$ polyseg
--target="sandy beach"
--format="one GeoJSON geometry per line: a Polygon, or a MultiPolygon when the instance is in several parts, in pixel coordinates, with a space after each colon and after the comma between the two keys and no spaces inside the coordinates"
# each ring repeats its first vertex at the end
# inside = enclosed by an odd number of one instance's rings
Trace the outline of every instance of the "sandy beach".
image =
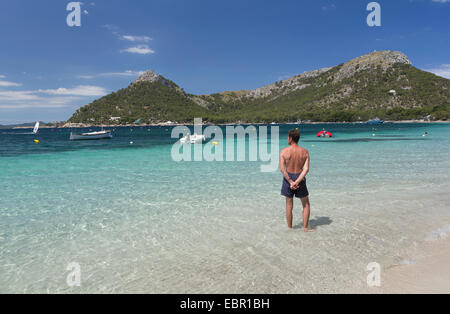
{"type": "Polygon", "coordinates": [[[450,294],[450,238],[445,234],[440,234],[442,235],[432,241],[427,241],[410,249],[410,254],[415,258],[409,258],[396,265],[390,266],[382,272],[381,287],[377,288],[364,288],[363,294],[450,294]]]}
{"type": "Polygon", "coordinates": [[[426,294],[450,294],[450,239],[447,238],[436,242],[429,242],[424,244],[423,253],[424,255],[418,259],[415,263],[398,266],[387,269],[385,275],[385,282],[382,288],[382,293],[407,294],[417,294],[415,293],[426,294]]]}

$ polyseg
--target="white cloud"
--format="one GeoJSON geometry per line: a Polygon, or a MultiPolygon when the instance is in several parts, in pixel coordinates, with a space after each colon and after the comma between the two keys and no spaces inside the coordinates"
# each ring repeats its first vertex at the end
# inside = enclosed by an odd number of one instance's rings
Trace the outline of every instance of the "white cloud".
{"type": "Polygon", "coordinates": [[[72,88],[45,89],[22,91],[0,91],[0,109],[14,109],[37,108],[57,108],[64,107],[78,100],[80,100],[86,97],[97,97],[107,95],[107,90],[101,87],[95,86],[87,86],[82,85],[72,88]]]}
{"type": "Polygon", "coordinates": [[[33,100],[37,100],[40,98],[36,95],[34,95],[32,91],[0,91],[0,101],[24,101],[33,100]]]}
{"type": "Polygon", "coordinates": [[[22,86],[22,84],[13,82],[5,81],[1,80],[1,79],[5,79],[7,77],[4,75],[0,75],[0,83],[0,87],[15,87],[22,86]]]}
{"type": "Polygon", "coordinates": [[[144,73],[144,71],[139,71],[125,70],[127,71],[119,72],[112,72],[102,73],[94,75],[82,75],[78,76],[78,78],[83,79],[92,79],[96,77],[136,77],[144,73]]]}
{"type": "Polygon", "coordinates": [[[432,2],[441,3],[450,3],[450,0],[432,0],[432,2]]]}
{"type": "Polygon", "coordinates": [[[7,81],[1,81],[0,79],[0,87],[15,87],[22,86],[22,84],[18,83],[11,82],[7,81]]]}
{"type": "Polygon", "coordinates": [[[150,46],[144,45],[139,45],[139,46],[127,48],[128,49],[121,50],[122,54],[124,52],[138,54],[145,55],[149,54],[153,54],[156,52],[149,47],[150,46]]]}
{"type": "Polygon", "coordinates": [[[120,37],[122,38],[121,39],[133,42],[148,42],[152,40],[153,39],[147,36],[140,36],[128,35],[124,35],[120,37]]]}
{"type": "MultiPolygon", "coordinates": [[[[428,69],[425,71],[431,72],[439,76],[444,77],[450,79],[450,64],[443,64],[435,68],[429,69],[428,69]]],[[[449,0],[448,2],[450,2],[449,0]]]]}
{"type": "Polygon", "coordinates": [[[40,90],[36,91],[39,93],[43,93],[53,95],[71,95],[87,97],[98,96],[103,96],[107,94],[107,90],[101,87],[95,86],[82,85],[72,88],[62,88],[54,89],[40,90]]]}
{"type": "Polygon", "coordinates": [[[0,104],[0,109],[16,109],[39,108],[60,108],[65,107],[69,105],[75,101],[81,99],[77,97],[60,97],[48,98],[40,97],[32,101],[16,103],[0,104]]]}
{"type": "MultiPolygon", "coordinates": [[[[107,24],[102,26],[110,31],[113,35],[118,37],[120,40],[132,42],[137,43],[145,43],[151,41],[152,39],[151,37],[143,35],[140,36],[136,35],[125,34],[119,27],[113,24],[107,24]]],[[[149,54],[153,54],[156,52],[148,46],[149,45],[137,45],[139,46],[131,47],[126,49],[120,50],[121,53],[125,52],[145,55],[149,54]]]]}

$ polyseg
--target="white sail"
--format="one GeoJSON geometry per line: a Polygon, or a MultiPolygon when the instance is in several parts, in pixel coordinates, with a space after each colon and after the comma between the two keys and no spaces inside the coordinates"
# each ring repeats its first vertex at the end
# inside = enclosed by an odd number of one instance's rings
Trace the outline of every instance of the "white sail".
{"type": "Polygon", "coordinates": [[[36,122],[33,132],[35,134],[37,134],[39,129],[40,124],[39,120],[38,122],[36,122]]]}

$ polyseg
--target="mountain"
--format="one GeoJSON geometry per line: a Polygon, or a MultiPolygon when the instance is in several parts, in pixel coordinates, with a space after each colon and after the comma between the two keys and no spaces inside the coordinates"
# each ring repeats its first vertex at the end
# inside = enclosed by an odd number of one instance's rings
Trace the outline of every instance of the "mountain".
{"type": "Polygon", "coordinates": [[[143,74],[127,88],[112,93],[95,101],[90,104],[80,108],[68,121],[70,123],[84,123],[88,124],[111,123],[132,123],[139,119],[143,122],[176,121],[189,121],[196,117],[202,117],[208,115],[208,110],[199,105],[175,83],[151,71],[148,71],[143,74]]]}
{"type": "Polygon", "coordinates": [[[416,119],[429,116],[433,119],[445,120],[450,119],[450,80],[435,75],[418,69],[413,66],[407,56],[400,52],[390,51],[381,51],[365,55],[334,67],[321,69],[305,73],[253,90],[233,91],[207,95],[190,95],[173,82],[151,71],[147,71],[128,87],[106,96],[79,109],[68,122],[93,124],[104,123],[132,123],[140,118],[142,122],[163,122],[167,121],[192,122],[195,117],[201,117],[207,121],[215,123],[236,122],[281,122],[302,120],[323,121],[333,122],[367,120],[376,116],[385,119],[395,120],[416,119]]]}

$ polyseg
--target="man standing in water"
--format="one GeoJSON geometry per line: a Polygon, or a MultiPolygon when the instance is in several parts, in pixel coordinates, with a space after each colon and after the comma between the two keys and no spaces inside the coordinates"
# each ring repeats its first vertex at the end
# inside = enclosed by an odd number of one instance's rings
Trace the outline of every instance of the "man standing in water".
{"type": "Polygon", "coordinates": [[[280,167],[284,177],[281,194],[286,197],[286,215],[288,226],[292,230],[293,218],[293,214],[294,196],[301,199],[303,210],[303,232],[311,232],[314,230],[309,228],[310,209],[309,194],[306,183],[306,176],[309,171],[310,160],[309,153],[306,149],[301,148],[298,144],[300,138],[300,134],[298,130],[291,130],[289,134],[288,140],[290,147],[283,149],[280,158],[280,167]]]}

